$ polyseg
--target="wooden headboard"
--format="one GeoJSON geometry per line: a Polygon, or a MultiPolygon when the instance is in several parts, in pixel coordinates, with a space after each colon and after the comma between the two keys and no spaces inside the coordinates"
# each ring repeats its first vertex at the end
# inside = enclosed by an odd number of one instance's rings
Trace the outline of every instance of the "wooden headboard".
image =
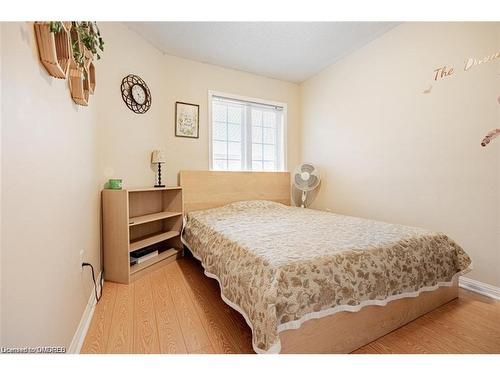
{"type": "Polygon", "coordinates": [[[214,171],[180,171],[180,184],[183,190],[184,213],[195,210],[199,210],[222,206],[229,203],[245,200],[255,200],[259,199],[268,200],[290,205],[290,172],[236,172],[214,171]]]}

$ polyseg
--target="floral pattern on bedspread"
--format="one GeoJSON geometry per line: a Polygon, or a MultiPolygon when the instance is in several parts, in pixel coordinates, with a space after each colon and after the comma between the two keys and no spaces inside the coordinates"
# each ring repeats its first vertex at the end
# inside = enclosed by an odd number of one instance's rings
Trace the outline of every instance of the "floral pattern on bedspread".
{"type": "Polygon", "coordinates": [[[216,276],[220,280],[222,294],[245,313],[253,328],[253,346],[261,351],[267,351],[279,342],[278,327],[300,319],[308,314],[346,305],[355,306],[367,300],[384,300],[399,294],[418,291],[422,288],[434,286],[441,282],[450,282],[454,275],[467,269],[471,262],[467,254],[454,242],[445,235],[423,229],[346,216],[315,210],[298,208],[267,201],[246,201],[208,210],[191,212],[187,216],[183,236],[196,257],[200,259],[206,271],[216,276]]]}

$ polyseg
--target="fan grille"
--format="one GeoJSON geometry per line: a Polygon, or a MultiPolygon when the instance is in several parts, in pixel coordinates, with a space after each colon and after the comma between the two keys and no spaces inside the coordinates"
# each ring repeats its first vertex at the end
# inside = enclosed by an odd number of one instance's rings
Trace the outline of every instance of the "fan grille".
{"type": "Polygon", "coordinates": [[[315,168],[312,164],[308,163],[302,163],[296,171],[294,177],[294,182],[295,186],[301,190],[305,191],[309,191],[315,189],[319,184],[320,179],[315,168]]]}
{"type": "Polygon", "coordinates": [[[311,174],[315,169],[313,165],[308,163],[305,163],[301,165],[301,172],[307,172],[311,174]]]}

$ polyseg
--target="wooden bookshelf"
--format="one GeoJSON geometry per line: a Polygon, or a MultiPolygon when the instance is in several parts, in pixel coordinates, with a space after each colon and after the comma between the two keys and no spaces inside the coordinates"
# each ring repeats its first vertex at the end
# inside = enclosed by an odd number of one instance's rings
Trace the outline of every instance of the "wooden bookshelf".
{"type": "Polygon", "coordinates": [[[182,228],[182,214],[183,210],[182,191],[181,187],[168,187],[164,188],[151,188],[120,190],[105,189],[102,193],[103,217],[104,276],[106,280],[127,284],[143,275],[176,259],[182,255],[182,244],[180,240],[180,235],[182,228]],[[158,255],[141,263],[130,266],[130,253],[158,243],[158,255]]]}

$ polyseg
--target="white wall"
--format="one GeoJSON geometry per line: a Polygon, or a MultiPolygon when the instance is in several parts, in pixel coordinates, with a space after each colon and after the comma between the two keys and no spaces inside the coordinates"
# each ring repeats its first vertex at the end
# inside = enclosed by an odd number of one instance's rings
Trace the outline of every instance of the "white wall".
{"type": "Polygon", "coordinates": [[[323,173],[322,187],[313,206],[319,208],[329,208],[340,213],[424,227],[444,232],[457,241],[473,258],[475,270],[468,276],[500,287],[500,198],[500,139],[484,148],[479,143],[488,131],[500,125],[500,118],[497,97],[500,93],[498,76],[500,60],[473,68],[466,72],[461,71],[465,58],[486,56],[500,51],[499,23],[408,23],[399,26],[305,82],[301,86],[302,159],[315,163],[323,173]],[[434,84],[430,94],[421,93],[432,83],[435,69],[442,65],[455,66],[457,73],[434,84]]]}
{"type": "Polygon", "coordinates": [[[152,149],[165,148],[168,161],[165,168],[167,184],[177,184],[177,172],[182,169],[208,169],[208,90],[213,90],[288,103],[288,165],[291,169],[298,162],[299,102],[299,87],[295,84],[162,54],[138,35],[124,25],[115,23],[99,23],[101,31],[106,41],[106,50],[98,70],[98,92],[96,96],[98,100],[99,145],[101,164],[99,179],[102,184],[111,177],[122,178],[128,187],[147,186],[154,184],[155,174],[150,164],[150,156],[152,149]],[[152,107],[145,115],[137,115],[127,108],[120,95],[121,80],[128,74],[135,74],[143,78],[150,88],[152,96],[152,107]],[[194,103],[200,105],[200,139],[193,139],[175,137],[174,132],[175,101],[194,103]]]}
{"type": "Polygon", "coordinates": [[[97,181],[97,148],[95,112],[95,102],[87,108],[75,106],[71,100],[66,81],[51,78],[39,63],[32,23],[3,23],[1,39],[1,87],[3,93],[10,93],[1,97],[2,139],[2,208],[1,309],[2,343],[7,346],[69,345],[92,291],[89,269],[80,273],[80,249],[86,249],[85,259],[99,268],[99,187],[97,181]]]}

